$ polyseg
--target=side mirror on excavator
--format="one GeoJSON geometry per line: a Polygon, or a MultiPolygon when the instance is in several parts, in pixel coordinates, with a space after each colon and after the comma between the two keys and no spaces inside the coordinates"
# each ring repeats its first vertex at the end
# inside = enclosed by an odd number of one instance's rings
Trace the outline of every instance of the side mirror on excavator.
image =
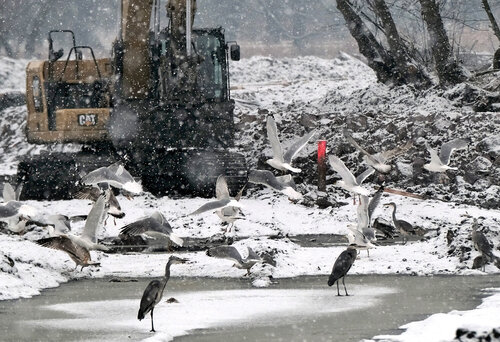
{"type": "Polygon", "coordinates": [[[231,60],[235,61],[239,61],[240,59],[240,47],[238,44],[234,44],[230,46],[230,56],[231,60]]]}

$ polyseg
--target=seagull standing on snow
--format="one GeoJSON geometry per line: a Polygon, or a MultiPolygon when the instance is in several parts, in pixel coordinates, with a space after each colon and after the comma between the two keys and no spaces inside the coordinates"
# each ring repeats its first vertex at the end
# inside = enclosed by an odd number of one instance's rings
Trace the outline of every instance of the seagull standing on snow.
{"type": "Polygon", "coordinates": [[[247,275],[250,275],[250,268],[257,263],[263,261],[261,257],[249,247],[247,247],[248,251],[248,254],[246,258],[243,258],[242,256],[236,248],[232,246],[221,246],[213,247],[207,250],[206,254],[211,257],[227,259],[234,261],[235,263],[233,266],[240,269],[247,269],[247,275]]]}
{"type": "Polygon", "coordinates": [[[307,143],[314,135],[317,130],[313,130],[306,134],[297,141],[284,153],[280,142],[278,137],[278,133],[275,121],[273,116],[269,115],[267,119],[266,125],[268,138],[271,144],[272,149],[273,153],[273,158],[266,161],[272,167],[282,171],[289,171],[297,173],[301,172],[301,169],[295,168],[291,166],[292,160],[295,156],[307,143]]]}
{"type": "Polygon", "coordinates": [[[27,220],[37,215],[37,210],[31,206],[15,200],[11,200],[6,203],[0,204],[0,221],[5,221],[8,225],[8,229],[15,233],[22,233],[25,228],[27,220]]]}
{"type": "Polygon", "coordinates": [[[297,201],[302,199],[302,195],[294,189],[295,185],[290,175],[286,175],[278,177],[275,177],[273,173],[267,170],[252,170],[248,175],[248,182],[255,184],[261,184],[283,193],[283,194],[287,195],[290,200],[297,201]]]}
{"type": "Polygon", "coordinates": [[[340,159],[336,156],[330,155],[329,160],[331,167],[343,178],[335,184],[341,187],[350,192],[361,195],[369,196],[369,190],[361,187],[362,182],[369,176],[374,173],[375,170],[371,168],[368,169],[356,178],[355,178],[351,172],[340,159]]]}
{"type": "Polygon", "coordinates": [[[392,167],[386,163],[395,157],[405,152],[413,146],[412,142],[410,141],[403,145],[394,149],[378,153],[373,155],[369,153],[354,140],[352,136],[347,129],[344,129],[343,132],[344,137],[359,151],[364,155],[363,159],[366,163],[380,173],[385,174],[389,173],[392,167]]]}
{"type": "Polygon", "coordinates": [[[166,238],[178,245],[181,246],[183,245],[183,240],[175,234],[173,232],[172,228],[164,216],[159,211],[155,211],[151,216],[142,218],[121,228],[121,233],[127,235],[145,235],[155,239],[158,238],[162,239],[166,238]]]}
{"type": "Polygon", "coordinates": [[[188,215],[197,215],[207,211],[216,211],[217,215],[225,222],[234,222],[235,219],[243,218],[243,216],[239,216],[240,212],[241,205],[239,202],[242,192],[243,188],[234,199],[230,197],[226,179],[224,175],[220,175],[217,179],[216,186],[216,196],[217,200],[209,202],[203,205],[195,211],[188,215]]]}
{"type": "Polygon", "coordinates": [[[82,178],[82,183],[86,185],[97,185],[102,183],[106,183],[116,188],[122,189],[133,194],[138,194],[142,192],[142,187],[140,183],[136,182],[130,173],[119,163],[115,163],[107,167],[102,167],[90,172],[82,178]]]}
{"type": "Polygon", "coordinates": [[[450,167],[449,165],[451,154],[455,150],[465,149],[468,145],[468,141],[464,139],[459,138],[446,143],[442,145],[441,150],[439,156],[436,151],[429,146],[426,141],[425,145],[430,154],[431,158],[431,162],[422,166],[427,170],[431,172],[437,172],[441,173],[451,169],[452,170],[459,170],[455,167],[450,167]]]}

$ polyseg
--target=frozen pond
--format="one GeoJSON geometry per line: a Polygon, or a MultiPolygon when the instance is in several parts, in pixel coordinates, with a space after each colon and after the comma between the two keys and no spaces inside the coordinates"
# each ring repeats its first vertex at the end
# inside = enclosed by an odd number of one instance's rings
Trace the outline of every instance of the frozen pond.
{"type": "Polygon", "coordinates": [[[136,317],[140,299],[143,291],[150,279],[142,279],[137,282],[110,282],[106,280],[84,280],[63,284],[59,288],[46,290],[39,296],[29,299],[23,299],[0,302],[0,328],[3,340],[30,341],[117,341],[150,339],[156,341],[176,339],[174,341],[313,341],[355,341],[381,334],[397,333],[397,327],[408,322],[422,319],[433,313],[475,308],[480,302],[482,288],[498,286],[498,276],[442,276],[426,277],[386,276],[353,276],[346,278],[350,297],[337,297],[335,287],[330,288],[326,285],[327,277],[305,277],[290,279],[279,279],[279,283],[263,289],[253,289],[247,279],[171,278],[162,301],[155,310],[155,322],[156,334],[149,333],[150,325],[149,314],[145,320],[139,322],[136,317]],[[175,297],[180,303],[165,303],[169,297],[175,297]]]}

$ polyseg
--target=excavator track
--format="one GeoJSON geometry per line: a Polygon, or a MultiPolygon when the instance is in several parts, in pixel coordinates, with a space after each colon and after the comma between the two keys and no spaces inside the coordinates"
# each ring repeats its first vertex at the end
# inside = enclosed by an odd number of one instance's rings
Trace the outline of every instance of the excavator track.
{"type": "MultiPolygon", "coordinates": [[[[142,169],[131,163],[124,163],[134,175],[140,176],[145,189],[157,196],[168,195],[214,197],[216,179],[221,174],[226,175],[230,192],[235,195],[246,183],[247,179],[246,163],[243,155],[225,150],[178,149],[166,151],[159,157],[154,158],[155,162],[147,165],[141,175],[133,171],[142,169]]],[[[35,156],[26,157],[19,163],[16,183],[24,183],[21,199],[46,200],[53,200],[72,199],[74,195],[82,186],[79,182],[82,175],[100,167],[107,166],[120,160],[118,155],[106,153],[100,154],[85,152],[77,153],[45,153],[35,156]]]]}

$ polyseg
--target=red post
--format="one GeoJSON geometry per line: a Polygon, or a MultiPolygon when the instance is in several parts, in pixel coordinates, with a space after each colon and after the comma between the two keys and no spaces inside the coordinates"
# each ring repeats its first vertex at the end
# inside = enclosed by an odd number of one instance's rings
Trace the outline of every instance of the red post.
{"type": "Polygon", "coordinates": [[[327,169],[326,160],[326,151],[327,141],[325,140],[319,140],[318,143],[318,177],[318,190],[321,191],[325,192],[326,190],[326,173],[327,169]]]}

